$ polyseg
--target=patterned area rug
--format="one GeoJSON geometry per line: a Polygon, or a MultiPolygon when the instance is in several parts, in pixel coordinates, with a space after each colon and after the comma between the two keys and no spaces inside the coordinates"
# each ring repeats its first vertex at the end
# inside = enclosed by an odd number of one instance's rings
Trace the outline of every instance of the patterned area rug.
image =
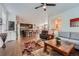
{"type": "MultiPolygon", "coordinates": [[[[31,55],[28,55],[31,56],[64,56],[55,51],[50,52],[52,53],[47,53],[43,51],[43,49],[40,50],[35,52],[31,55]]],[[[79,51],[76,50],[76,52],[72,54],[68,55],[71,56],[79,56],[79,51]]],[[[27,54],[23,55],[26,56],[28,56],[27,54]]]]}
{"type": "MultiPolygon", "coordinates": [[[[64,56],[55,51],[53,51],[51,55],[52,56],[64,56]]],[[[79,56],[79,51],[77,49],[75,52],[69,55],[70,56],[79,56]]]]}
{"type": "MultiPolygon", "coordinates": [[[[44,52],[44,43],[43,41],[40,41],[37,43],[43,46],[43,48],[37,50],[31,53],[33,54],[29,55],[30,56],[64,56],[59,53],[55,51],[52,51],[50,47],[48,48],[49,52],[50,53],[44,52]]],[[[75,52],[69,55],[70,56],[79,56],[79,50],[76,50],[75,48],[75,52]]],[[[26,56],[27,55],[28,57],[27,53],[23,56],[26,56]]]]}

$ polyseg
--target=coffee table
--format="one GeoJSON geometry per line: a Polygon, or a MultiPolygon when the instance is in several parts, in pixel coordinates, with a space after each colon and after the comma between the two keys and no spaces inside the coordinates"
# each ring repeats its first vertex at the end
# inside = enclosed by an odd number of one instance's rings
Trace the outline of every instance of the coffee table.
{"type": "Polygon", "coordinates": [[[61,45],[59,46],[56,45],[56,39],[50,39],[52,40],[48,40],[44,42],[45,46],[44,47],[44,51],[47,52],[47,46],[51,47],[52,49],[65,56],[68,56],[73,50],[74,52],[74,44],[70,43],[67,43],[66,41],[66,43],[62,41],[61,40],[61,45]]]}

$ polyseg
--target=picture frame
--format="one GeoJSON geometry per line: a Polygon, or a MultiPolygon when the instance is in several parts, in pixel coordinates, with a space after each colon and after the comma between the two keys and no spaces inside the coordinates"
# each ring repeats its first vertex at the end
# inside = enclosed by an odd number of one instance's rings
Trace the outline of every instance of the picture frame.
{"type": "Polygon", "coordinates": [[[15,22],[13,21],[8,21],[8,30],[10,31],[14,31],[15,29],[15,22]]]}
{"type": "Polygon", "coordinates": [[[70,19],[70,27],[79,27],[79,18],[72,18],[74,19],[70,19]]]}

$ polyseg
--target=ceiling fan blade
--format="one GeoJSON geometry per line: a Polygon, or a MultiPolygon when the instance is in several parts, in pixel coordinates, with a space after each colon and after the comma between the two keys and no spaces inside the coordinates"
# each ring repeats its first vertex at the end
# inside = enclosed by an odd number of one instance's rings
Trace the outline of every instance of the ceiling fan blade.
{"type": "Polygon", "coordinates": [[[46,3],[41,3],[43,5],[46,3]]]}
{"type": "Polygon", "coordinates": [[[34,8],[37,9],[41,7],[43,7],[43,5],[41,5],[37,7],[34,8]]]}
{"type": "Polygon", "coordinates": [[[51,4],[53,3],[49,4],[51,3],[46,3],[47,6],[56,6],[56,4],[51,4]]]}

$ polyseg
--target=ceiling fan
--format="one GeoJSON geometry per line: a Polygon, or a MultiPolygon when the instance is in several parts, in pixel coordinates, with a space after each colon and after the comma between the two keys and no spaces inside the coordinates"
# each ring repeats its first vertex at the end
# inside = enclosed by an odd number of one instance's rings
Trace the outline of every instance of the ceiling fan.
{"type": "Polygon", "coordinates": [[[34,8],[37,9],[41,7],[43,7],[44,11],[46,11],[46,7],[49,6],[56,6],[56,4],[50,3],[41,3],[41,5],[34,8]]]}

